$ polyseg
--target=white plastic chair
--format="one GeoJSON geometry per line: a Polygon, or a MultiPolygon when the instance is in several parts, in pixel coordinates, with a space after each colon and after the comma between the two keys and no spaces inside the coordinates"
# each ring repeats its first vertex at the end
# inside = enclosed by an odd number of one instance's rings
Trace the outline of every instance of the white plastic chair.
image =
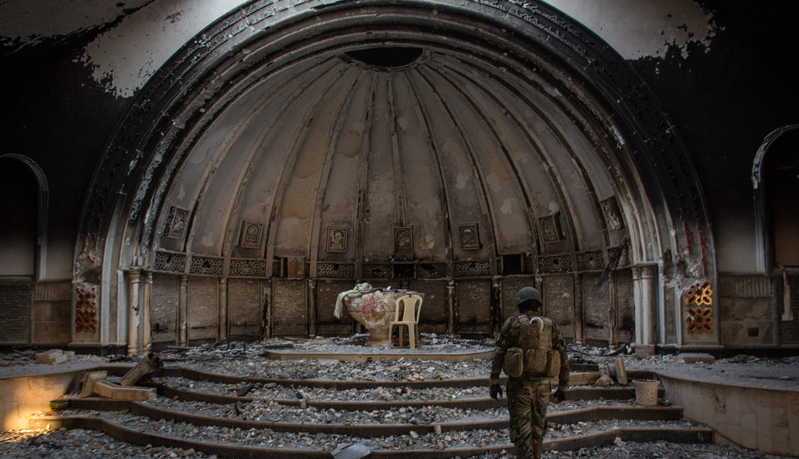
{"type": "MultiPolygon", "coordinates": [[[[389,337],[391,336],[394,326],[400,327],[404,325],[408,328],[408,332],[410,349],[415,349],[419,340],[419,333],[418,326],[420,313],[423,300],[420,295],[405,295],[400,297],[396,301],[395,316],[393,321],[390,322],[389,331],[389,337]]],[[[399,327],[399,347],[403,347],[403,330],[399,327]]]]}

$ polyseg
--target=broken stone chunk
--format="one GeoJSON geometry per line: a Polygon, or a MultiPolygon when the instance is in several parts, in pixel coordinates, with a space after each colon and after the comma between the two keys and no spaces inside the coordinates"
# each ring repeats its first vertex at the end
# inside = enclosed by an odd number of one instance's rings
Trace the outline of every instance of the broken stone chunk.
{"type": "Polygon", "coordinates": [[[613,381],[611,377],[609,375],[605,374],[596,380],[595,385],[599,387],[609,387],[613,385],[613,381]]]}

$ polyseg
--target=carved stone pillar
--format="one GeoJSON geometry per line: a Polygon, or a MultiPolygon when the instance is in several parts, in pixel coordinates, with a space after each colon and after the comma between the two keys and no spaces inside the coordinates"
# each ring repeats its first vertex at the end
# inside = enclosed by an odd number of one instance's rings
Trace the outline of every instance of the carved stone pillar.
{"type": "Polygon", "coordinates": [[[315,279],[309,279],[308,284],[308,305],[309,309],[308,314],[308,322],[309,320],[308,328],[309,336],[314,338],[317,334],[317,310],[316,293],[317,283],[315,279]]]}
{"type": "Polygon", "coordinates": [[[609,335],[609,349],[616,349],[618,346],[618,304],[616,278],[615,272],[610,271],[607,281],[608,281],[608,294],[609,306],[608,315],[609,323],[608,321],[609,335]]]}
{"type": "Polygon", "coordinates": [[[228,325],[228,278],[219,278],[218,299],[218,339],[219,341],[227,339],[228,325]]]}
{"type": "Polygon", "coordinates": [[[152,294],[153,274],[149,272],[145,274],[145,279],[143,296],[144,305],[143,303],[142,320],[142,348],[144,353],[149,353],[151,350],[151,314],[152,294]]]}
{"type": "Polygon", "coordinates": [[[574,306],[573,310],[574,326],[574,343],[581,346],[584,342],[584,301],[582,283],[582,273],[574,273],[573,277],[574,287],[573,286],[574,294],[574,306]]]}
{"type": "Polygon", "coordinates": [[[265,303],[264,314],[264,337],[268,339],[272,337],[272,305],[273,303],[271,294],[272,292],[272,280],[267,280],[264,284],[264,299],[265,303]]]}
{"type": "Polygon", "coordinates": [[[447,285],[447,297],[448,313],[447,334],[455,334],[455,283],[453,279],[449,279],[447,285]]]}
{"type": "Polygon", "coordinates": [[[187,323],[188,307],[188,276],[182,275],[179,279],[178,306],[177,315],[177,329],[178,345],[182,346],[186,346],[188,342],[188,327],[187,323]]]}
{"type": "Polygon", "coordinates": [[[635,332],[634,341],[636,345],[644,344],[643,337],[644,332],[643,317],[641,294],[641,275],[642,267],[632,267],[633,292],[634,312],[634,320],[635,332]]]}
{"type": "Polygon", "coordinates": [[[652,345],[656,344],[655,338],[656,328],[653,311],[655,311],[653,286],[655,281],[655,266],[643,266],[641,272],[641,301],[642,323],[642,344],[647,345],[652,345]]]}
{"type": "Polygon", "coordinates": [[[141,272],[136,269],[128,270],[129,286],[128,323],[128,338],[127,353],[130,355],[138,355],[139,352],[138,345],[139,309],[140,297],[141,272]]]}

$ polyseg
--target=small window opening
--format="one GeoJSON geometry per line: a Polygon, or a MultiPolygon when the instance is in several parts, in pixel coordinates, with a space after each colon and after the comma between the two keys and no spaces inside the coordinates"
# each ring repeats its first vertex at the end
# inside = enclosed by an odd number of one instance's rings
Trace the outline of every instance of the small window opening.
{"type": "Polygon", "coordinates": [[[394,264],[394,279],[412,279],[414,276],[414,264],[394,264]]]}
{"type": "Polygon", "coordinates": [[[510,255],[502,255],[502,271],[503,275],[507,275],[524,274],[524,254],[512,254],[510,255]]]}
{"type": "Polygon", "coordinates": [[[351,51],[345,53],[348,57],[367,65],[388,68],[395,68],[404,67],[414,63],[423,55],[423,48],[409,47],[377,47],[351,51]]]}

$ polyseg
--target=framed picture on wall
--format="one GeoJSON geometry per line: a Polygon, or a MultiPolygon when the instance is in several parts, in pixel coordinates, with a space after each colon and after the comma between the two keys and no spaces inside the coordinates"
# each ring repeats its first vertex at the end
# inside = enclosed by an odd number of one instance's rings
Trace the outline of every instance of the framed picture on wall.
{"type": "Polygon", "coordinates": [[[344,226],[327,226],[327,242],[326,251],[334,253],[343,253],[347,251],[348,235],[348,227],[344,226]]]}

